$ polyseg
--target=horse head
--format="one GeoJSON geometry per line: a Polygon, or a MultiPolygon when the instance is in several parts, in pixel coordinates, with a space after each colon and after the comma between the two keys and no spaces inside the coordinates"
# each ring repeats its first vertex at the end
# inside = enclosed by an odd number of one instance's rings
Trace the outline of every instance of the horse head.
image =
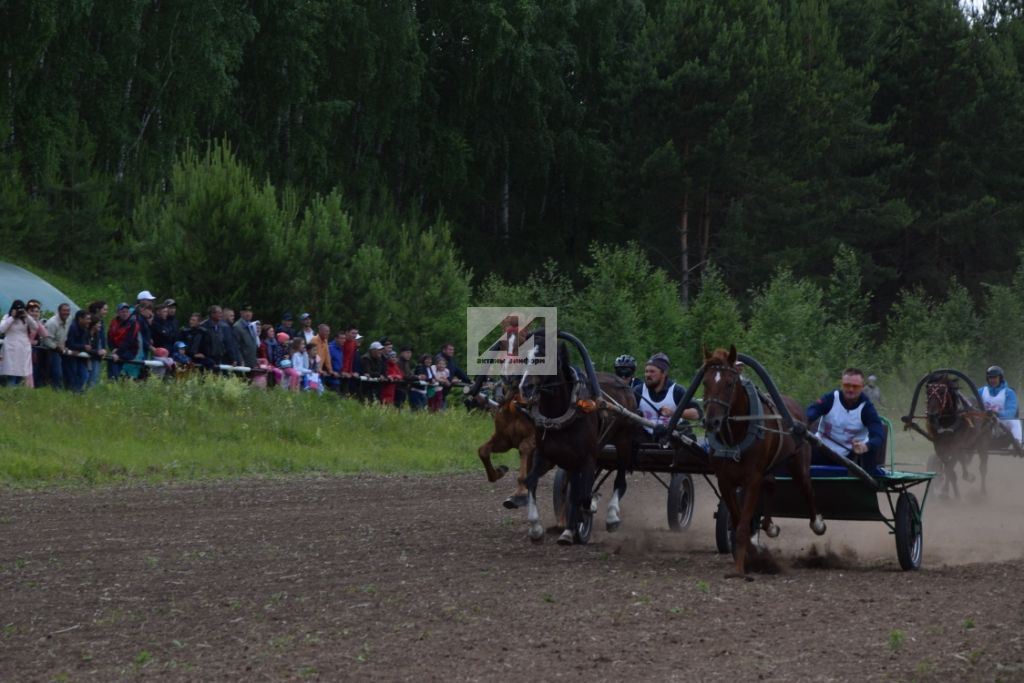
{"type": "Polygon", "coordinates": [[[731,345],[729,349],[719,348],[712,352],[704,349],[703,380],[704,425],[707,432],[718,435],[727,424],[730,416],[744,414],[750,406],[746,406],[746,393],[741,390],[741,376],[736,364],[737,354],[735,346],[731,345]]]}
{"type": "Polygon", "coordinates": [[[946,374],[937,373],[928,378],[926,386],[926,415],[929,426],[935,429],[948,428],[951,423],[955,422],[958,415],[957,395],[959,386],[956,379],[946,374]]]}
{"type": "MultiPolygon", "coordinates": [[[[559,343],[557,354],[556,373],[552,375],[539,374],[533,368],[532,364],[527,365],[518,389],[524,403],[531,407],[541,403],[545,404],[546,412],[564,412],[571,409],[570,398],[576,379],[574,371],[572,370],[568,348],[565,343],[559,343]]],[[[543,346],[536,346],[527,357],[531,360],[536,352],[543,353],[543,346]]]]}

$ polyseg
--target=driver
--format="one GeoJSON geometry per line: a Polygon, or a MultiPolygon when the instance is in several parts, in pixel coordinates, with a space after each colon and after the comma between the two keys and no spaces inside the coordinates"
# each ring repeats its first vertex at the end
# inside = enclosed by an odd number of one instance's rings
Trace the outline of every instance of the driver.
{"type": "Polygon", "coordinates": [[[636,361],[634,357],[627,354],[623,354],[616,358],[614,362],[614,374],[628,384],[631,390],[635,390],[643,385],[643,380],[635,377],[636,361]]]}
{"type": "MultiPolygon", "coordinates": [[[[663,353],[656,353],[646,362],[644,382],[634,388],[640,413],[644,418],[658,422],[662,425],[667,425],[675,411],[685,396],[685,389],[667,377],[670,366],[669,357],[663,353]]],[[[699,407],[691,401],[682,413],[682,417],[687,420],[695,420],[700,419],[699,407]]],[[[654,432],[652,428],[646,426],[644,431],[653,436],[654,432]]]]}
{"type": "Polygon", "coordinates": [[[987,384],[980,391],[981,399],[985,410],[993,412],[998,417],[1000,422],[1013,436],[1019,446],[1021,439],[1021,425],[1017,417],[1018,406],[1015,391],[1007,385],[1002,368],[994,364],[986,370],[987,384]]]}
{"type": "MultiPolygon", "coordinates": [[[[817,435],[828,449],[844,457],[858,455],[863,468],[871,473],[879,463],[885,436],[885,428],[873,404],[864,393],[865,379],[862,370],[853,367],[843,370],[840,389],[825,394],[805,410],[808,424],[820,418],[817,435]]],[[[821,460],[820,454],[815,460],[821,460]]]]}

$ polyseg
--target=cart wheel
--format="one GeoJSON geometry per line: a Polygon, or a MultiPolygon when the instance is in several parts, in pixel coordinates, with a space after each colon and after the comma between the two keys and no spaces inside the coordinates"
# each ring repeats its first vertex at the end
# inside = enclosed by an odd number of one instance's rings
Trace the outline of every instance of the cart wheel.
{"type": "Polygon", "coordinates": [[[563,517],[563,513],[565,506],[568,483],[568,477],[566,471],[560,467],[555,469],[552,497],[553,506],[556,524],[560,522],[563,517]]]}
{"type": "Polygon", "coordinates": [[[667,511],[668,523],[671,530],[678,531],[688,528],[692,520],[694,509],[694,486],[692,478],[689,474],[676,473],[672,477],[669,485],[667,499],[667,511]]]}
{"type": "Polygon", "coordinates": [[[715,536],[717,548],[720,554],[732,553],[731,522],[730,513],[724,501],[720,500],[715,515],[716,522],[715,527],[715,536]]]}
{"type": "MultiPolygon", "coordinates": [[[[579,544],[585,544],[589,543],[593,527],[593,521],[594,515],[592,507],[585,510],[571,504],[567,504],[567,528],[572,530],[574,543],[579,544]]],[[[574,483],[570,478],[569,482],[567,502],[575,498],[575,487],[579,485],[574,483]]],[[[564,475],[564,471],[560,470],[564,475]]]]}
{"type": "Polygon", "coordinates": [[[916,570],[921,566],[923,547],[923,528],[919,505],[915,496],[911,493],[904,491],[898,496],[895,512],[895,531],[897,554],[901,568],[905,570],[916,570]]]}

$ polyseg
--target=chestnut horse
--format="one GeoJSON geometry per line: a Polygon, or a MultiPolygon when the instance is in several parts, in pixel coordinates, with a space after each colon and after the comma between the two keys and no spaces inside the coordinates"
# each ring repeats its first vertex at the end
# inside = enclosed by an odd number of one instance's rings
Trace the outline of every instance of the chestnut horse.
{"type": "MultiPolygon", "coordinates": [[[[785,464],[805,496],[810,510],[810,525],[815,534],[825,534],[826,526],[816,507],[810,479],[811,447],[806,441],[796,439],[784,430],[782,419],[769,417],[778,411],[766,398],[757,393],[765,419],[759,420],[746,419],[757,414],[757,407],[751,405],[741,372],[736,366],[737,353],[734,345],[727,350],[719,347],[712,353],[704,352],[703,375],[703,389],[704,425],[710,441],[726,448],[736,448],[735,458],[712,452],[711,468],[717,477],[722,498],[731,516],[736,575],[745,575],[747,554],[751,541],[749,532],[762,492],[769,489],[773,480],[772,469],[785,464]],[[737,492],[742,490],[742,506],[737,492]]],[[[782,396],[789,415],[803,415],[803,409],[791,398],[782,396]]],[[[771,536],[777,535],[779,529],[766,516],[761,526],[771,536]]]]}
{"type": "MultiPolygon", "coordinates": [[[[485,469],[488,481],[495,482],[502,478],[508,471],[508,467],[503,465],[497,468],[492,464],[491,457],[492,453],[503,453],[513,449],[518,450],[520,458],[519,471],[516,488],[513,494],[502,503],[506,508],[513,509],[527,505],[527,491],[525,483],[535,448],[535,431],[533,423],[518,407],[523,404],[518,388],[511,381],[504,381],[496,385],[493,401],[481,393],[475,393],[466,400],[467,406],[489,409],[494,418],[494,432],[488,440],[478,448],[478,455],[485,469]]],[[[473,387],[479,392],[479,380],[473,387]]]]}
{"type": "Polygon", "coordinates": [[[927,436],[933,443],[936,458],[941,468],[943,476],[942,496],[947,496],[951,485],[955,497],[959,498],[956,470],[957,462],[961,467],[963,479],[967,482],[974,481],[967,469],[974,452],[978,452],[982,493],[986,493],[986,481],[988,456],[987,446],[997,420],[981,410],[976,409],[959,391],[959,384],[955,378],[945,373],[935,373],[928,377],[926,388],[926,422],[927,436]]]}

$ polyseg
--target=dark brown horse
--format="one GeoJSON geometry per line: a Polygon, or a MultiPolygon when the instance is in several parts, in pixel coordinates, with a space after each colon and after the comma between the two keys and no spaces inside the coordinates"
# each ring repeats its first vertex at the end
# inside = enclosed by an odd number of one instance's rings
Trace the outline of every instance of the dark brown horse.
{"type": "Polygon", "coordinates": [[[970,401],[960,393],[958,380],[950,374],[937,372],[929,376],[926,385],[926,435],[933,443],[936,461],[943,476],[941,495],[946,496],[951,486],[954,497],[959,498],[956,469],[956,465],[960,463],[963,479],[967,482],[974,481],[967,468],[975,452],[979,453],[979,463],[982,493],[986,493],[987,454],[988,443],[997,419],[974,407],[970,401]]]}
{"type": "Polygon", "coordinates": [[[605,443],[615,443],[617,452],[617,474],[606,520],[608,531],[614,531],[621,523],[619,503],[625,492],[628,461],[636,432],[628,420],[601,410],[601,393],[606,390],[614,392],[615,400],[635,410],[635,400],[624,383],[610,375],[601,380],[585,358],[588,368],[586,372],[575,370],[570,363],[566,344],[559,344],[557,352],[557,372],[553,376],[528,375],[523,382],[524,393],[530,404],[529,414],[536,433],[536,447],[532,467],[527,477],[529,537],[535,541],[541,540],[544,532],[536,502],[536,486],[540,477],[553,467],[560,467],[567,472],[568,488],[565,530],[557,541],[562,544],[585,543],[589,540],[590,521],[593,513],[593,490],[597,467],[598,450],[605,443]]]}
{"type": "MultiPolygon", "coordinates": [[[[735,345],[728,349],[720,348],[709,354],[706,348],[703,367],[704,423],[709,441],[720,446],[710,459],[712,469],[717,477],[722,498],[729,511],[735,540],[734,554],[736,575],[745,575],[747,554],[751,541],[749,532],[762,492],[773,482],[772,469],[785,464],[805,496],[810,510],[810,525],[815,534],[824,534],[826,526],[817,510],[810,480],[811,449],[807,442],[795,439],[783,429],[783,420],[769,418],[778,412],[775,406],[757,392],[749,393],[736,363],[737,357],[735,345]],[[760,407],[751,405],[751,394],[760,402],[760,407]],[[765,419],[756,419],[758,414],[764,415],[765,419]],[[742,491],[742,502],[736,491],[742,491]],[[730,450],[734,451],[731,458],[726,452],[730,450]]],[[[803,409],[792,398],[782,396],[790,415],[803,416],[803,409]]],[[[772,535],[777,534],[777,528],[767,516],[761,526],[772,535]]]]}

